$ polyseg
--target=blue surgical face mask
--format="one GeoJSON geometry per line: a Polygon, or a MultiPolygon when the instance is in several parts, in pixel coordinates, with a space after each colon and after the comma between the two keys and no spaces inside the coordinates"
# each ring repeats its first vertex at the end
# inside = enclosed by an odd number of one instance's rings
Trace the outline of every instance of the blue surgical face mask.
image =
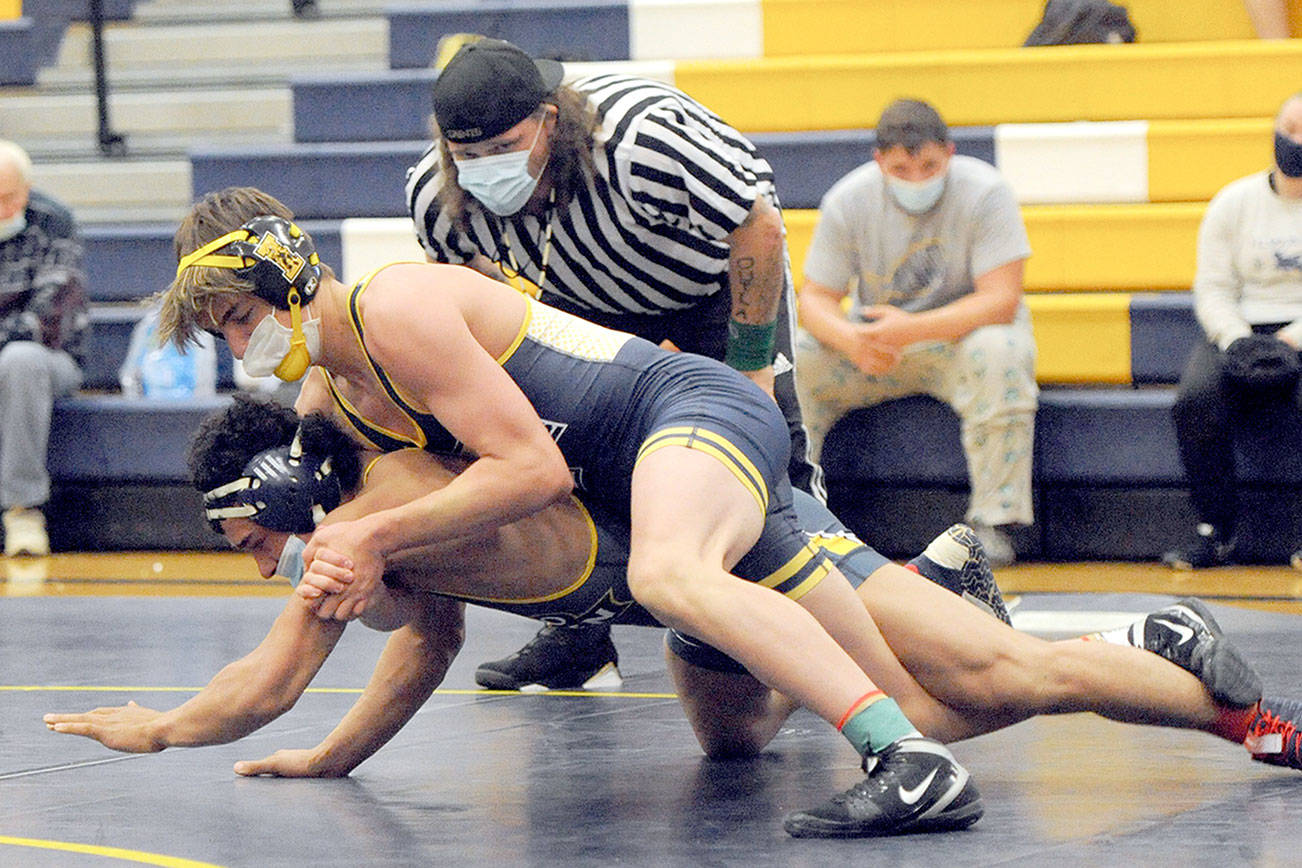
{"type": "Polygon", "coordinates": [[[25,230],[27,226],[26,213],[25,209],[20,209],[10,218],[4,221],[0,221],[0,242],[9,240],[25,230]]]}
{"type": "Polygon", "coordinates": [[[915,182],[897,178],[888,174],[885,176],[888,190],[899,206],[910,214],[919,215],[931,209],[938,201],[943,192],[947,175],[947,172],[940,172],[927,180],[915,182]]]}
{"type": "Polygon", "coordinates": [[[1275,151],[1275,160],[1278,167],[1285,176],[1292,178],[1302,177],[1302,145],[1296,142],[1276,130],[1274,147],[1275,151]]]}
{"type": "Polygon", "coordinates": [[[545,124],[540,123],[534,139],[528,149],[489,156],[454,160],[457,170],[457,184],[496,215],[508,216],[517,212],[527,203],[537,187],[539,179],[530,174],[528,164],[545,124]]]}
{"type": "Polygon", "coordinates": [[[287,538],[277,565],[276,574],[288,579],[295,588],[301,580],[305,569],[303,554],[307,544],[299,537],[291,534],[287,538]]]}

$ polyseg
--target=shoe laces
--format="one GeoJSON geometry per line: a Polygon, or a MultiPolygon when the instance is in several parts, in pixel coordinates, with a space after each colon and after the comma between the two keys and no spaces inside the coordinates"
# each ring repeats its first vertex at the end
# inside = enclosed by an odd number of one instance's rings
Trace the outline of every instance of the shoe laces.
{"type": "Polygon", "coordinates": [[[1302,744],[1296,721],[1290,718],[1280,716],[1274,709],[1267,707],[1263,703],[1245,738],[1245,745],[1253,754],[1284,754],[1291,750],[1298,751],[1302,744]]]}

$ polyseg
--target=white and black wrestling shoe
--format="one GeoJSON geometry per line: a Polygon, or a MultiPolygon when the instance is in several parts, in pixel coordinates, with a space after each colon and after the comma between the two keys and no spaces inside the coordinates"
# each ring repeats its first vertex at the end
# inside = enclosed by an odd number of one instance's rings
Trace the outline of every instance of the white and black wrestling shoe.
{"type": "Polygon", "coordinates": [[[789,814],[783,826],[794,837],[848,838],[959,830],[969,827],[983,816],[983,804],[977,787],[943,744],[932,739],[916,735],[897,740],[879,753],[865,758],[866,778],[819,807],[789,814]]]}

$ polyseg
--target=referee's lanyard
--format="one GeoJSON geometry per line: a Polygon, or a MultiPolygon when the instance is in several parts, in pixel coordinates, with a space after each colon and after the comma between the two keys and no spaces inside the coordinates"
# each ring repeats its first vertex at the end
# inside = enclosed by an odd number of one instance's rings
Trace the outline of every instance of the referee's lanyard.
{"type": "Polygon", "coordinates": [[[505,262],[499,259],[497,264],[514,288],[536,299],[541,297],[542,287],[545,282],[552,240],[555,198],[555,187],[549,191],[549,202],[546,214],[546,227],[544,232],[538,279],[535,283],[524,276],[513,252],[509,239],[509,229],[503,219],[501,238],[510,267],[508,272],[505,262]]]}

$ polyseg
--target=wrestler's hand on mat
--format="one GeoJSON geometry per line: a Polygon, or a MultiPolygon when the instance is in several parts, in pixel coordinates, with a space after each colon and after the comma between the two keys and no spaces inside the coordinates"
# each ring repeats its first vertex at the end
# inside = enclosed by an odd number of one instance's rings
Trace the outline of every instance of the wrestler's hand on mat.
{"type": "Polygon", "coordinates": [[[43,721],[51,731],[88,737],[98,741],[105,746],[114,750],[133,753],[148,753],[162,751],[165,746],[152,735],[149,724],[161,715],[159,711],[144,707],[130,701],[126,706],[97,708],[89,712],[66,714],[53,713],[44,715],[43,721]]]}
{"type": "Polygon", "coordinates": [[[234,767],[235,773],[244,776],[299,777],[343,777],[347,773],[340,773],[317,768],[316,751],[303,749],[282,749],[269,756],[259,760],[237,762],[234,767]]]}
{"type": "Polygon", "coordinates": [[[316,610],[317,617],[349,620],[359,617],[365,610],[368,601],[378,587],[383,573],[384,557],[376,551],[370,539],[369,526],[363,519],[324,525],[318,528],[304,551],[305,575],[315,569],[314,563],[318,552],[329,548],[337,557],[331,563],[340,569],[327,572],[323,569],[318,571],[338,581],[344,572],[352,575],[343,591],[320,598],[316,610]],[[344,571],[340,565],[345,562],[351,562],[351,568],[344,571]]]}

